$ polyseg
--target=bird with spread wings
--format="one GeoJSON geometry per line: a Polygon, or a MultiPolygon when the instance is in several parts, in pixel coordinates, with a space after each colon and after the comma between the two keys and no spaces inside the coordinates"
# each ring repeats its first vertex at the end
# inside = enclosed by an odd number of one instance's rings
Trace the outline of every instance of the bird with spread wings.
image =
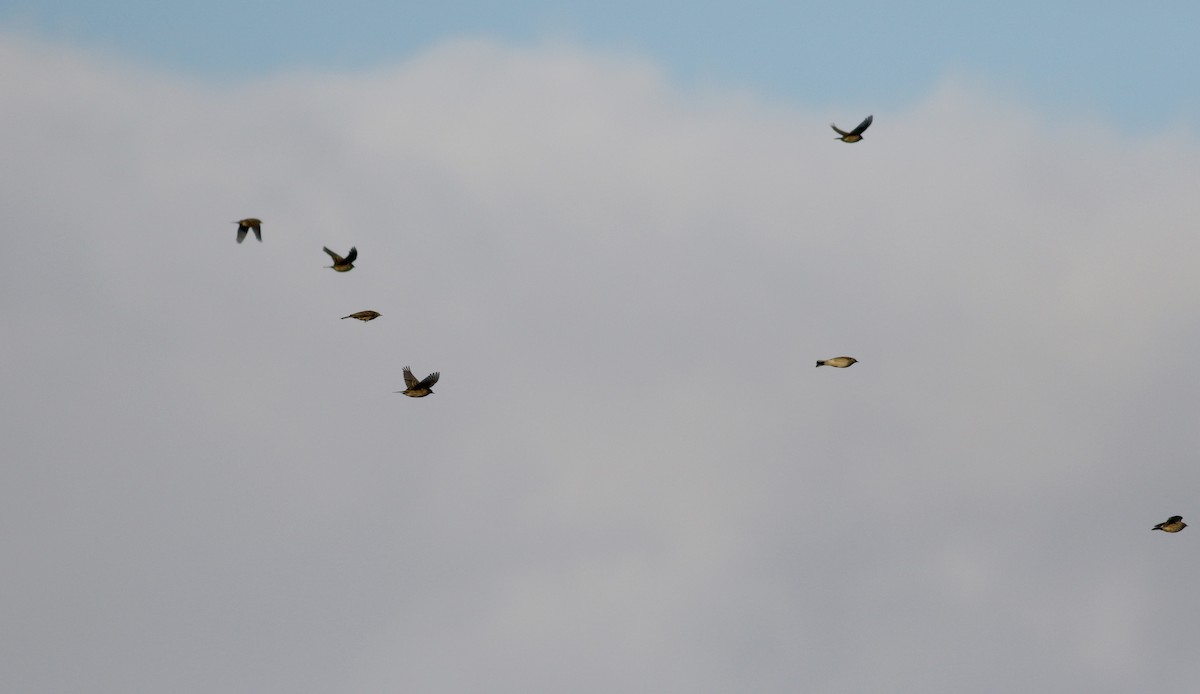
{"type": "Polygon", "coordinates": [[[419,381],[412,372],[409,366],[405,366],[403,372],[404,379],[407,387],[405,391],[394,391],[415,398],[424,397],[433,393],[431,389],[434,384],[439,380],[440,372],[434,372],[430,374],[424,379],[419,381]]]}
{"type": "Polygon", "coordinates": [[[345,257],[338,254],[325,247],[323,249],[333,260],[333,266],[325,266],[331,268],[338,272],[347,272],[353,269],[353,264],[357,257],[357,252],[356,247],[352,247],[345,257]]]}
{"type": "Polygon", "coordinates": [[[841,136],[836,139],[849,143],[857,142],[863,139],[862,134],[873,122],[873,115],[869,115],[865,120],[861,122],[858,126],[849,132],[839,129],[835,124],[831,123],[831,127],[841,136]]]}

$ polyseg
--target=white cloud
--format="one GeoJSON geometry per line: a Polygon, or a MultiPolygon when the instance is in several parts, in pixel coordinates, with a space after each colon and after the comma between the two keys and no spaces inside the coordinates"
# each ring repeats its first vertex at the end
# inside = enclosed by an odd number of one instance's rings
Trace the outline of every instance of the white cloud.
{"type": "Polygon", "coordinates": [[[579,692],[872,691],[1129,691],[1193,681],[1196,667],[1177,652],[1198,615],[1170,589],[1195,570],[1190,535],[1150,534],[1150,526],[1192,504],[1197,331],[1196,138],[1189,132],[1126,139],[1101,125],[1060,122],[954,78],[907,113],[878,112],[863,144],[838,144],[826,124],[867,114],[818,114],[740,94],[681,92],[647,61],[552,46],[525,50],[484,42],[451,42],[394,69],[360,75],[298,74],[239,86],[201,85],[97,56],[8,36],[0,42],[9,268],[1,277],[7,463],[0,481],[8,627],[0,678],[8,691],[575,691],[579,692]],[[433,398],[398,396],[402,366],[443,373],[433,398]],[[265,243],[234,244],[235,218],[261,216],[265,243]],[[361,252],[354,273],[331,273],[321,246],[361,252]],[[862,361],[850,370],[814,369],[815,360],[847,353],[862,361]],[[384,314],[369,325],[338,318],[368,307],[384,314]]]}

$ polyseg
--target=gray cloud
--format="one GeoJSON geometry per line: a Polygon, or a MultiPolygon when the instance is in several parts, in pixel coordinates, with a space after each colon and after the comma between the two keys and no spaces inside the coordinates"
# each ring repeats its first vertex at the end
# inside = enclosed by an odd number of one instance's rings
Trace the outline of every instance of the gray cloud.
{"type": "Polygon", "coordinates": [[[882,112],[862,145],[835,143],[827,122],[861,119],[861,108],[822,114],[744,94],[677,90],[648,62],[554,46],[526,50],[479,42],[449,43],[395,69],[363,74],[297,74],[236,86],[195,84],[108,58],[9,36],[0,41],[7,271],[0,274],[6,460],[0,481],[6,627],[0,665],[4,691],[175,692],[416,692],[1041,691],[1182,690],[1200,674],[1187,656],[1199,616],[1186,599],[1193,536],[1150,534],[1150,526],[1195,504],[1197,300],[1197,138],[1188,132],[1127,139],[1097,123],[1064,130],[1049,117],[953,78],[908,112],[882,112]],[[399,395],[402,366],[443,373],[433,397],[414,401],[399,395]],[[361,252],[353,273],[327,271],[321,246],[361,252]],[[265,243],[234,244],[235,219],[261,216],[265,243]],[[862,360],[850,370],[814,369],[814,360],[844,353],[862,360]],[[369,325],[338,318],[363,308],[384,314],[369,325]]]}

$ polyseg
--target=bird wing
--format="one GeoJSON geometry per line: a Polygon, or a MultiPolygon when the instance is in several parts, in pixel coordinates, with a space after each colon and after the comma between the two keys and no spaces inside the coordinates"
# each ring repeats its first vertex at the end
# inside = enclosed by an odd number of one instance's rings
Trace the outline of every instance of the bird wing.
{"type": "Polygon", "coordinates": [[[242,243],[246,237],[248,232],[248,227],[244,225],[239,224],[237,232],[237,243],[242,243]]]}
{"type": "Polygon", "coordinates": [[[335,264],[341,264],[344,260],[341,256],[327,248],[328,247],[323,247],[324,252],[331,256],[335,264]]]}
{"type": "Polygon", "coordinates": [[[433,372],[424,379],[418,384],[418,388],[426,389],[430,388],[439,381],[440,372],[433,372]]]}
{"type": "Polygon", "coordinates": [[[831,128],[832,128],[843,137],[851,135],[851,133],[842,130],[838,128],[835,124],[831,123],[831,128]]]}
{"type": "Polygon", "coordinates": [[[253,231],[257,240],[260,242],[262,241],[261,228],[261,224],[254,224],[251,228],[253,231]]]}
{"type": "Polygon", "coordinates": [[[348,263],[352,263],[356,260],[357,256],[357,252],[356,247],[352,247],[344,260],[348,263]]]}
{"type": "Polygon", "coordinates": [[[414,375],[409,367],[405,366],[403,371],[404,379],[407,388],[411,390],[417,388],[419,384],[418,380],[414,375]]]}
{"type": "Polygon", "coordinates": [[[850,134],[853,135],[860,135],[872,124],[873,120],[873,115],[869,115],[866,119],[855,128],[850,134]]]}
{"type": "Polygon", "coordinates": [[[1176,523],[1182,521],[1182,516],[1173,516],[1168,519],[1167,524],[1171,524],[1176,523]]]}

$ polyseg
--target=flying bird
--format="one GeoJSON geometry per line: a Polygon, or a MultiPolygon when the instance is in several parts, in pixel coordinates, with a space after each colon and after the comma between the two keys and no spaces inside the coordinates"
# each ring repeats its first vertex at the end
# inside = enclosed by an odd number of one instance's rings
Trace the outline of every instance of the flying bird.
{"type": "Polygon", "coordinates": [[[1171,516],[1168,520],[1153,527],[1152,530],[1161,530],[1170,533],[1178,533],[1188,525],[1182,521],[1182,516],[1171,516]]]}
{"type": "Polygon", "coordinates": [[[417,398],[424,397],[433,393],[431,389],[434,384],[436,384],[440,376],[440,372],[433,372],[424,379],[419,382],[409,367],[405,366],[403,372],[404,378],[407,388],[403,391],[394,391],[405,394],[407,396],[417,398]]]}
{"type": "Polygon", "coordinates": [[[342,319],[353,318],[365,322],[370,321],[383,315],[373,310],[364,310],[342,317],[342,319]]]}
{"type": "Polygon", "coordinates": [[[849,132],[839,129],[835,124],[831,123],[831,127],[841,136],[838,138],[834,138],[844,142],[851,143],[857,142],[863,139],[862,134],[873,122],[873,115],[869,115],[865,120],[861,122],[858,126],[849,132]]]}
{"type": "Polygon", "coordinates": [[[234,222],[238,225],[237,236],[237,243],[242,243],[246,238],[248,231],[253,230],[256,238],[260,243],[262,241],[261,230],[262,221],[255,218],[247,218],[234,222]]]}
{"type": "Polygon", "coordinates": [[[325,267],[330,267],[338,272],[347,272],[353,269],[353,264],[357,257],[357,252],[356,247],[352,247],[349,252],[344,258],[326,247],[322,249],[333,259],[334,265],[325,267]]]}
{"type": "Polygon", "coordinates": [[[828,366],[839,368],[847,368],[859,361],[853,357],[843,356],[815,362],[817,367],[828,366]]]}

